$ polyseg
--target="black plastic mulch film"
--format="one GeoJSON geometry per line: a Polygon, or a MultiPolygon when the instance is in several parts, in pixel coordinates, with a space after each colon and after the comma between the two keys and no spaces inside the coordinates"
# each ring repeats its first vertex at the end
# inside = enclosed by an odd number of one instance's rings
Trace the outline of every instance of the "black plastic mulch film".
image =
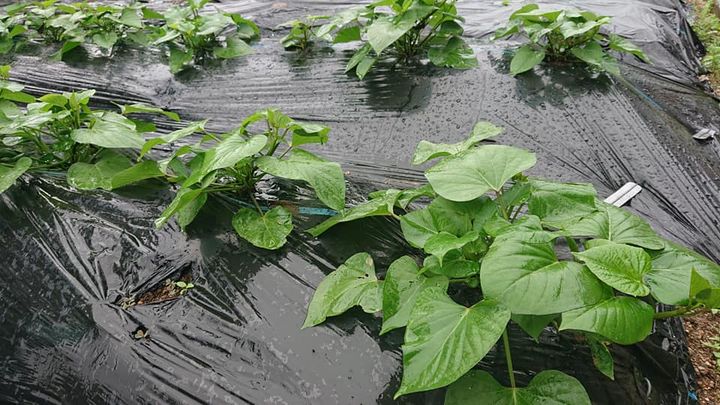
{"type": "MultiPolygon", "coordinates": [[[[371,251],[380,270],[409,250],[392,219],[378,218],[340,225],[316,239],[301,231],[324,218],[302,217],[288,244],[278,252],[252,248],[233,233],[226,201],[212,201],[185,234],[174,223],[158,231],[152,223],[172,197],[172,190],[152,183],[110,192],[75,192],[59,176],[27,176],[0,197],[0,376],[0,402],[75,403],[441,404],[443,389],[392,399],[401,379],[401,330],[378,337],[382,319],[354,310],[309,330],[300,330],[308,301],[322,278],[355,252],[371,251]],[[144,292],[187,273],[197,287],[181,299],[124,309],[117,303],[121,297],[144,292]],[[149,339],[135,340],[131,335],[139,328],[148,329],[149,339]]],[[[497,140],[537,152],[539,163],[530,173],[557,180],[590,182],[605,196],[631,180],[645,188],[627,208],[647,219],[660,234],[694,248],[716,261],[720,259],[720,147],[717,140],[699,142],[691,135],[703,128],[718,129],[718,101],[705,93],[698,79],[700,49],[689,28],[687,10],[678,0],[611,0],[556,2],[548,5],[563,7],[569,4],[613,16],[613,29],[642,47],[654,63],[647,66],[625,58],[624,81],[593,75],[580,66],[549,66],[513,79],[508,73],[508,43],[492,43],[489,37],[518,5],[503,7],[499,1],[459,1],[459,11],[466,19],[466,32],[481,64],[476,70],[456,71],[422,67],[392,70],[380,65],[362,82],[342,72],[351,51],[318,47],[305,56],[282,50],[276,25],[303,15],[331,13],[354,4],[349,2],[293,0],[285,3],[255,0],[219,2],[217,7],[253,18],[264,30],[253,55],[172,76],[158,53],[129,49],[108,60],[75,53],[67,62],[50,62],[43,48],[13,56],[13,76],[35,94],[95,87],[97,103],[142,101],[177,111],[186,121],[210,118],[209,130],[229,130],[254,110],[273,105],[294,118],[324,123],[332,127],[331,140],[320,152],[342,163],[349,180],[349,204],[357,204],[372,189],[418,185],[423,173],[408,164],[417,141],[454,142],[464,138],[477,120],[488,120],[507,129],[497,140]]],[[[569,336],[544,333],[538,345],[518,329],[511,330],[514,361],[521,385],[541,369],[558,369],[579,378],[596,404],[694,404],[692,371],[680,322],[658,323],[654,334],[643,344],[613,347],[616,380],[612,382],[595,370],[588,350],[569,336]]],[[[298,185],[290,195],[280,195],[271,184],[267,196],[306,206],[320,206],[298,185]]],[[[494,348],[480,365],[506,384],[504,357],[494,348]]],[[[183,124],[160,122],[165,132],[183,124]]]]}

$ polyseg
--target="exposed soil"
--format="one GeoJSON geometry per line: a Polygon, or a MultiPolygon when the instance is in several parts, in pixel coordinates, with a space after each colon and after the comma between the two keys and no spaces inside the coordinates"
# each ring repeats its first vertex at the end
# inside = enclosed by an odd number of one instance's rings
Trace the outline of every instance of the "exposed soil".
{"type": "Polygon", "coordinates": [[[189,283],[193,280],[189,272],[181,276],[178,280],[167,279],[156,287],[137,296],[136,295],[126,298],[121,299],[119,303],[123,308],[128,308],[137,305],[149,305],[156,304],[171,300],[178,298],[182,295],[184,290],[176,285],[176,281],[181,281],[189,283]]]}
{"type": "Polygon", "coordinates": [[[713,338],[720,336],[720,314],[716,315],[709,313],[704,313],[699,315],[683,319],[684,326],[687,334],[690,355],[698,380],[698,389],[697,394],[700,405],[715,405],[720,404],[720,370],[718,362],[713,353],[713,349],[706,345],[713,343],[713,338]]]}

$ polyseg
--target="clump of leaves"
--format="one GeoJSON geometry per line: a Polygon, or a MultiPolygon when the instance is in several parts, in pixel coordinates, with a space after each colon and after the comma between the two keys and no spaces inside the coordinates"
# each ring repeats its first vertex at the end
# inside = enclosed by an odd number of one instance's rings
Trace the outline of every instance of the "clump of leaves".
{"type": "MultiPolygon", "coordinates": [[[[162,113],[175,120],[180,120],[176,114],[140,104],[125,106],[118,112],[89,108],[88,103],[95,90],[47,95],[37,98],[23,92],[23,85],[5,80],[0,80],[0,172],[0,192],[4,192],[24,173],[30,171],[67,171],[67,179],[70,184],[79,189],[103,188],[109,190],[127,185],[144,179],[163,176],[156,162],[143,160],[134,165],[122,152],[138,150],[144,145],[143,133],[156,130],[152,124],[131,119],[126,116],[135,113],[162,113]]],[[[7,75],[8,67],[4,67],[2,74],[7,75]]]]}
{"type": "Polygon", "coordinates": [[[357,305],[369,313],[382,311],[382,333],[405,327],[403,350],[404,373],[396,396],[448,386],[445,405],[536,403],[591,404],[587,392],[575,378],[552,369],[538,373],[526,388],[515,384],[507,328],[511,320],[536,340],[545,327],[578,334],[589,344],[595,366],[610,378],[615,378],[609,344],[629,345],[642,341],[651,333],[654,320],[720,307],[720,266],[694,252],[659,237],[643,219],[623,209],[601,202],[591,184],[554,182],[524,175],[537,162],[534,153],[514,147],[480,142],[499,134],[501,128],[481,121],[467,140],[453,144],[419,143],[412,163],[437,162],[424,173],[429,184],[410,190],[389,189],[371,193],[369,201],[349,209],[309,230],[316,236],[341,223],[371,216],[387,216],[397,219],[407,243],[417,249],[417,255],[400,257],[388,267],[383,280],[378,277],[370,253],[357,253],[321,281],[309,305],[304,327],[312,327],[357,305]],[[502,337],[511,387],[503,387],[487,372],[473,369],[502,337]],[[446,293],[450,284],[481,291],[483,298],[469,308],[456,302],[446,293]],[[673,311],[658,312],[654,309],[657,303],[677,306],[673,311]]]}
{"type": "Polygon", "coordinates": [[[427,58],[433,64],[437,66],[463,69],[478,66],[473,50],[462,39],[463,29],[460,24],[463,20],[457,13],[454,0],[380,0],[363,7],[353,8],[340,13],[315,31],[307,30],[302,32],[303,38],[311,32],[318,39],[329,41],[336,44],[358,41],[364,42],[347,64],[345,72],[353,70],[361,80],[377,61],[385,57],[393,58],[398,63],[408,63],[415,60],[427,58]]]}
{"type": "Polygon", "coordinates": [[[158,228],[175,216],[182,229],[190,224],[204,205],[209,195],[227,193],[248,197],[253,205],[240,208],[233,217],[232,224],[237,233],[255,246],[268,249],[278,249],[286,243],[286,238],[293,229],[291,212],[283,206],[263,207],[255,198],[255,185],[266,175],[305,182],[314,190],[320,200],[329,207],[339,211],[344,207],[345,195],[344,175],[339,164],[328,161],[300,147],[306,144],[323,144],[328,140],[329,127],[296,121],[274,109],[265,109],[252,114],[235,130],[219,135],[207,133],[204,129],[204,122],[195,123],[185,129],[148,141],[143,148],[142,155],[158,144],[174,142],[195,132],[202,132],[206,135],[197,144],[177,148],[172,155],[159,163],[171,181],[178,183],[180,187],[175,198],[156,221],[158,228]],[[253,131],[251,127],[262,127],[261,132],[253,131]]]}
{"type": "Polygon", "coordinates": [[[187,292],[195,287],[193,283],[184,281],[180,280],[182,281],[176,281],[175,284],[176,287],[180,288],[180,290],[179,294],[182,295],[186,294],[187,292]]]}
{"type": "Polygon", "coordinates": [[[632,54],[648,64],[648,59],[641,49],[627,40],[615,34],[604,34],[600,28],[610,23],[610,17],[597,15],[589,11],[563,10],[542,10],[537,4],[528,4],[511,14],[508,25],[495,33],[495,39],[505,38],[515,35],[519,35],[530,41],[517,50],[511,62],[510,71],[513,76],[530,70],[547,58],[555,60],[579,60],[597,69],[618,75],[620,74],[616,59],[607,51],[632,54]]]}
{"type": "Polygon", "coordinates": [[[300,20],[292,20],[281,25],[290,28],[289,33],[280,40],[284,48],[290,50],[307,50],[313,43],[313,39],[315,36],[316,22],[320,20],[325,20],[329,18],[328,16],[308,16],[300,20]]]}
{"type": "Polygon", "coordinates": [[[55,1],[43,1],[26,4],[22,10],[23,14],[15,16],[25,18],[25,26],[32,36],[39,36],[47,41],[63,43],[61,47],[53,57],[59,61],[68,52],[83,44],[92,44],[110,54],[117,45],[127,41],[137,42],[142,33],[145,26],[143,22],[143,8],[136,4],[131,4],[127,6],[117,6],[101,4],[91,4],[86,2],[72,3],[59,3],[55,1]]]}
{"type": "Polygon", "coordinates": [[[693,23],[693,28],[702,42],[706,49],[706,54],[702,59],[704,67],[710,71],[710,75],[711,83],[715,86],[716,91],[720,91],[720,18],[715,14],[714,9],[716,6],[716,0],[705,2],[703,6],[699,7],[702,2],[696,2],[696,17],[693,23]]]}
{"type": "Polygon", "coordinates": [[[26,6],[23,2],[18,4],[6,6],[0,13],[0,54],[5,54],[15,50],[23,37],[23,34],[28,30],[25,26],[25,18],[22,12],[26,6]]]}
{"type": "Polygon", "coordinates": [[[178,6],[170,8],[165,13],[147,12],[146,16],[162,20],[162,24],[155,28],[150,36],[152,44],[156,45],[165,44],[169,49],[169,58],[170,68],[173,73],[177,73],[187,67],[193,62],[199,63],[210,58],[229,59],[247,55],[253,52],[247,42],[258,37],[260,32],[256,24],[235,13],[217,12],[210,14],[200,14],[200,11],[210,0],[189,0],[187,6],[182,7],[178,6]]]}

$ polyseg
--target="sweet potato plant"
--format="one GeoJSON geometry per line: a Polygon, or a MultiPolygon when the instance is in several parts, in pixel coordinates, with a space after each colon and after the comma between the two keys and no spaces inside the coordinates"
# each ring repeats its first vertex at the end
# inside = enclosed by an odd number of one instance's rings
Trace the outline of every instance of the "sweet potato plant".
{"type": "Polygon", "coordinates": [[[536,162],[535,154],[512,146],[479,143],[502,132],[498,127],[481,121],[467,140],[453,144],[438,144],[422,141],[418,146],[412,163],[437,162],[424,173],[429,184],[410,190],[389,189],[372,193],[369,201],[349,209],[309,230],[316,236],[341,223],[371,216],[388,216],[397,219],[407,243],[418,250],[416,254],[398,258],[388,268],[383,279],[379,279],[370,253],[361,252],[351,257],[320,283],[309,305],[304,327],[312,327],[357,305],[368,313],[382,312],[382,334],[404,327],[403,378],[396,396],[448,386],[445,405],[558,403],[571,405],[591,404],[587,393],[578,380],[557,370],[540,371],[525,388],[516,385],[507,330],[512,321],[535,339],[545,328],[578,335],[590,346],[594,364],[609,378],[614,378],[610,344],[628,345],[643,341],[651,332],[655,319],[689,315],[720,307],[720,266],[693,251],[659,237],[644,220],[626,210],[601,202],[591,184],[556,182],[524,175],[536,162]],[[502,386],[488,373],[474,368],[501,339],[508,367],[509,387],[502,386]],[[447,294],[450,285],[479,290],[483,298],[468,307],[455,301],[447,294]],[[657,311],[659,303],[676,307],[669,311],[657,311]]]}

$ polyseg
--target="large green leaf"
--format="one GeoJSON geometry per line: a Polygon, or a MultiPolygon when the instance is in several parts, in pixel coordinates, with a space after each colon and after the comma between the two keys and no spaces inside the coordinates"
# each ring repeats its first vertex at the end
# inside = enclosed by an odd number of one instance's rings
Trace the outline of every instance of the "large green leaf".
{"type": "Polygon", "coordinates": [[[342,168],[338,163],[327,161],[308,152],[300,149],[294,149],[291,156],[283,160],[272,156],[259,157],[255,162],[256,166],[262,171],[275,176],[289,179],[305,181],[314,189],[319,199],[328,206],[341,212],[345,205],[345,183],[342,168]]]}
{"type": "Polygon", "coordinates": [[[444,231],[460,237],[473,229],[473,218],[487,206],[493,204],[491,200],[486,198],[460,203],[447,200],[441,197],[436,197],[427,208],[413,211],[401,217],[401,228],[406,239],[412,246],[423,248],[428,239],[444,231]]]}
{"type": "Polygon", "coordinates": [[[227,38],[225,47],[220,47],[214,48],[213,53],[216,58],[229,59],[248,55],[253,53],[253,49],[242,39],[237,36],[233,35],[227,38]]]}
{"type": "Polygon", "coordinates": [[[22,157],[17,161],[13,167],[8,167],[0,165],[0,193],[4,192],[13,185],[18,178],[30,168],[32,164],[32,160],[28,157],[22,157]]]}
{"type": "Polygon", "coordinates": [[[720,307],[720,288],[715,287],[706,279],[697,272],[693,270],[691,274],[690,283],[690,296],[691,300],[702,304],[707,308],[716,309],[720,307]]]}
{"type": "Polygon", "coordinates": [[[684,305],[688,303],[688,298],[692,296],[690,292],[691,278],[691,272],[695,270],[714,287],[720,288],[720,266],[704,257],[682,246],[666,241],[664,249],[656,252],[651,252],[652,262],[652,269],[646,276],[646,282],[650,287],[652,295],[660,302],[670,305],[684,305]]]}
{"type": "Polygon", "coordinates": [[[598,334],[614,342],[621,344],[631,344],[643,341],[650,333],[652,328],[654,311],[653,307],[636,298],[624,296],[616,296],[593,305],[563,313],[559,330],[579,330],[598,334]]]}
{"type": "Polygon", "coordinates": [[[443,197],[453,201],[468,201],[481,196],[491,190],[500,191],[505,183],[515,175],[533,166],[536,162],[535,155],[525,150],[503,145],[486,145],[463,152],[455,156],[447,158],[428,170],[425,175],[436,192],[443,197]]]}
{"type": "Polygon", "coordinates": [[[188,126],[161,136],[149,139],[142,147],[140,155],[141,157],[149,152],[155,146],[174,142],[180,139],[193,134],[194,132],[204,131],[204,127],[208,120],[202,120],[204,121],[191,122],[188,126]]]}
{"type": "Polygon", "coordinates": [[[181,188],[177,193],[175,197],[162,213],[160,217],[155,220],[155,227],[160,228],[175,215],[180,211],[186,209],[186,207],[196,204],[195,200],[202,197],[205,193],[205,189],[195,189],[181,188]]]}
{"type": "Polygon", "coordinates": [[[613,242],[600,245],[578,253],[572,253],[576,258],[584,262],[589,269],[602,281],[619,291],[634,296],[647,296],[650,292],[650,288],[644,283],[644,277],[651,271],[651,258],[643,249],[613,242]]]}
{"type": "Polygon", "coordinates": [[[597,193],[591,184],[583,183],[560,183],[531,179],[530,184],[532,190],[528,205],[528,213],[538,216],[544,224],[557,228],[565,227],[596,211],[595,201],[597,193]]]}
{"type": "Polygon", "coordinates": [[[266,249],[277,249],[283,246],[287,241],[286,237],[289,235],[293,228],[291,213],[282,206],[276,206],[265,213],[261,215],[257,210],[250,208],[240,208],[233,217],[232,222],[234,228],[241,237],[251,243],[255,246],[266,249]]]}
{"type": "Polygon", "coordinates": [[[202,166],[197,170],[193,170],[192,175],[185,181],[184,186],[188,186],[196,183],[200,181],[207,175],[213,171],[233,166],[245,158],[250,157],[261,151],[265,146],[268,138],[264,135],[256,135],[248,139],[238,134],[234,134],[219,142],[214,148],[208,150],[205,154],[202,166]]]}
{"type": "Polygon", "coordinates": [[[511,61],[510,70],[511,75],[515,76],[516,75],[530,70],[542,62],[545,57],[545,52],[541,49],[536,49],[529,45],[525,45],[518,49],[511,61]]]}
{"type": "Polygon", "coordinates": [[[429,287],[440,287],[447,290],[448,280],[445,276],[427,277],[419,273],[419,269],[415,261],[410,256],[403,256],[392,263],[388,270],[384,281],[383,292],[383,323],[381,333],[382,334],[394,329],[406,326],[418,295],[425,289],[429,287]]]}
{"type": "Polygon", "coordinates": [[[440,67],[447,67],[457,69],[469,69],[478,66],[478,61],[472,48],[459,36],[451,36],[444,45],[438,46],[434,46],[428,50],[428,57],[431,63],[440,67]]]}
{"type": "Polygon", "coordinates": [[[383,195],[351,208],[347,209],[314,227],[308,230],[311,235],[318,236],[326,231],[330,228],[340,223],[347,222],[367,217],[378,216],[394,215],[393,208],[401,192],[398,190],[391,189],[386,191],[383,195]]]}
{"type": "Polygon", "coordinates": [[[359,306],[367,313],[379,312],[382,308],[383,282],[377,279],[372,258],[366,253],[358,253],[351,257],[323,280],[317,288],[308,308],[308,313],[303,328],[314,326],[324,322],[327,317],[340,315],[352,307],[359,306]]]}
{"type": "Polygon", "coordinates": [[[553,241],[556,235],[543,231],[517,230],[504,233],[495,240],[481,263],[481,285],[485,296],[500,301],[515,314],[542,315],[555,314],[597,303],[608,296],[608,291],[596,277],[584,266],[576,262],[558,260],[555,253],[553,241]]]}
{"type": "Polygon", "coordinates": [[[152,178],[160,177],[164,175],[159,169],[157,162],[151,161],[144,161],[134,166],[128,158],[109,150],[102,153],[96,163],[92,164],[79,162],[74,164],[68,169],[67,176],[68,184],[78,189],[83,190],[102,189],[111,190],[123,187],[127,185],[147,179],[152,178]]]}
{"type": "Polygon", "coordinates": [[[425,289],[417,298],[406,329],[403,357],[404,371],[401,385],[395,396],[443,387],[457,380],[480,361],[495,344],[502,334],[510,318],[510,312],[493,300],[485,299],[468,308],[454,302],[441,287],[431,287],[425,289]]]}
{"type": "Polygon", "coordinates": [[[541,405],[591,405],[590,398],[581,383],[576,379],[559,371],[551,370],[542,371],[535,376],[527,387],[521,388],[513,388],[501,386],[489,373],[474,369],[448,388],[445,398],[444,405],[541,405]]]}
{"type": "Polygon", "coordinates": [[[466,278],[478,274],[480,270],[480,263],[476,260],[470,260],[466,259],[460,250],[454,250],[447,253],[442,262],[435,256],[428,256],[424,259],[422,272],[436,275],[440,275],[452,278],[466,278]]]}
{"type": "Polygon", "coordinates": [[[456,155],[469,149],[473,146],[482,141],[498,135],[502,133],[503,129],[485,121],[483,121],[476,124],[469,138],[461,142],[450,144],[441,143],[437,144],[423,140],[418,143],[412,159],[412,164],[416,165],[421,164],[429,160],[444,156],[456,155]]]}
{"type": "Polygon", "coordinates": [[[99,118],[95,122],[90,128],[83,128],[74,130],[71,134],[72,139],[79,143],[86,144],[91,144],[106,148],[128,148],[141,149],[145,141],[140,134],[136,131],[134,123],[125,117],[114,113],[106,112],[99,118]]]}
{"type": "Polygon", "coordinates": [[[663,249],[665,244],[662,240],[643,219],[623,209],[602,202],[596,201],[598,211],[565,228],[568,233],[574,236],[609,240],[614,242],[634,245],[653,250],[663,249]]]}

